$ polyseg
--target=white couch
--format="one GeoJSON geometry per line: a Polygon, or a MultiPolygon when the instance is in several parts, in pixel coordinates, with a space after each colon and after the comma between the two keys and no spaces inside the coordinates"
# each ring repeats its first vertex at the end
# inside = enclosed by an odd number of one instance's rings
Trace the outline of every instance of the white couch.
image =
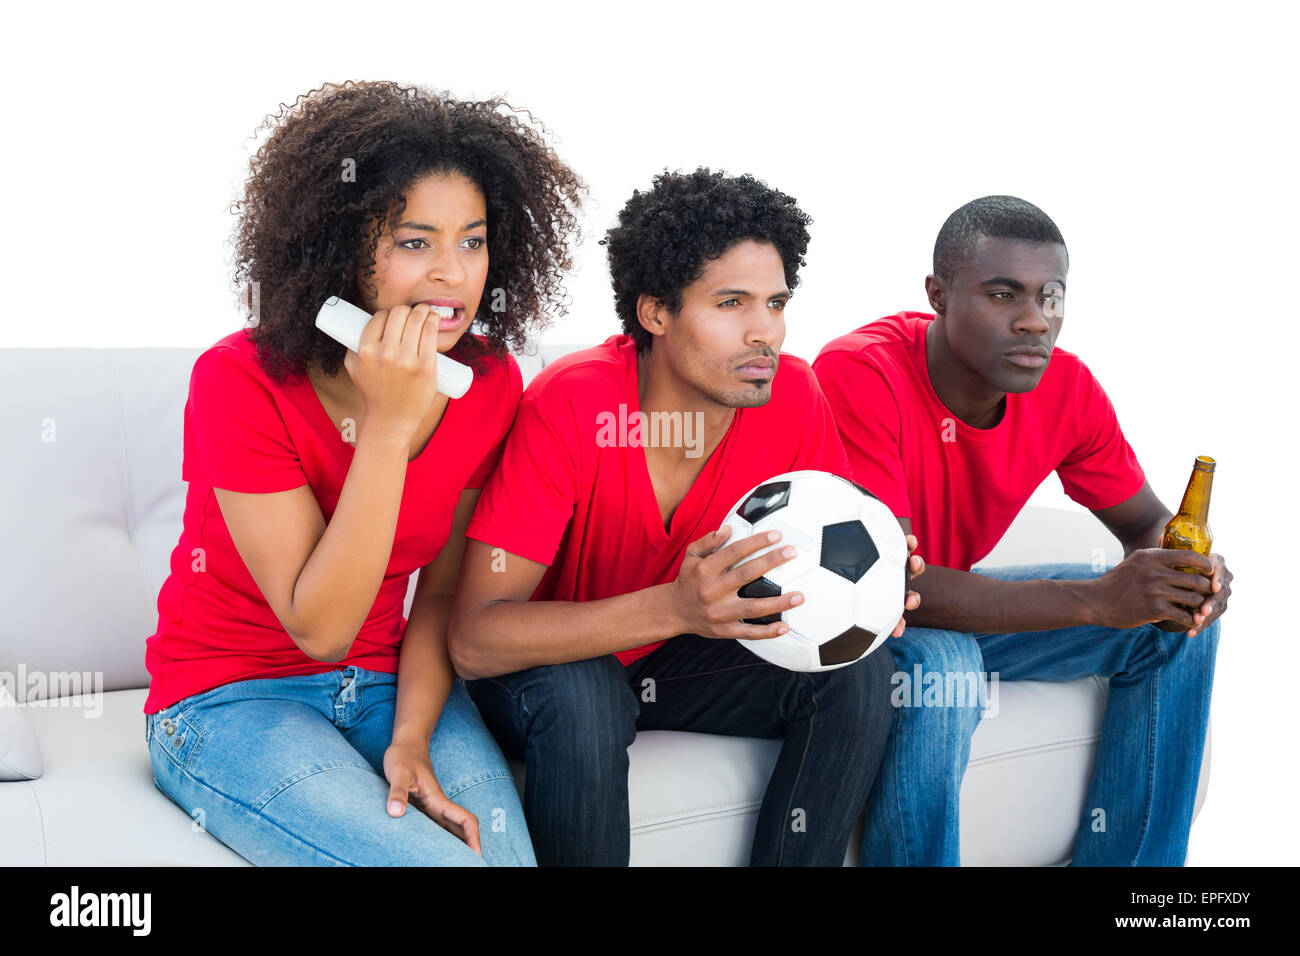
{"type": "MultiPolygon", "coordinates": [[[[0,865],[240,865],[246,862],[194,824],[153,782],[142,710],[149,678],[144,665],[144,640],[156,628],[156,599],[180,530],[185,488],[180,478],[182,414],[197,348],[0,349],[0,542],[0,670],[27,699],[16,708],[0,706],[0,865]],[[44,680],[46,700],[32,700],[32,682],[44,680]],[[23,738],[28,722],[35,740],[23,738]]],[[[961,851],[966,865],[1051,865],[1067,861],[1082,807],[1106,699],[1106,680],[1087,679],[1069,683],[1001,683],[998,714],[980,722],[962,790],[961,851]]],[[[631,747],[632,864],[743,865],[764,787],[778,749],[777,741],[647,731],[631,747]]],[[[1120,547],[1090,515],[1028,507],[985,564],[1073,559],[1097,546],[1117,561],[1120,547]]],[[[567,347],[544,347],[539,355],[519,357],[526,379],[567,347]]],[[[1209,768],[1209,741],[1195,807],[1204,801],[1209,768]]],[[[855,834],[845,859],[853,863],[860,834],[855,834]]]]}

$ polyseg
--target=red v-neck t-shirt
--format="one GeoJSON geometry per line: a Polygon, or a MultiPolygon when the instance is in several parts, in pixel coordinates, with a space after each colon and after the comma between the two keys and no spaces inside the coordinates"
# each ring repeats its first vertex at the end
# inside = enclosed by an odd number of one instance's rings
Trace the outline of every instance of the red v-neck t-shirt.
{"type": "Polygon", "coordinates": [[[403,610],[410,574],[433,561],[449,538],[455,507],[464,488],[481,488],[498,461],[522,391],[522,377],[514,358],[491,359],[463,398],[450,401],[428,444],[407,467],[392,551],[376,601],[344,660],[334,663],[313,660],[295,645],[266,601],[233,545],[213,488],[264,494],[309,486],[328,522],[336,509],[355,449],[342,438],[305,375],[276,383],[261,369],[253,343],[242,329],[227,336],[199,356],[194,364],[184,416],[182,477],[188,484],[181,535],[170,559],[170,572],[159,593],[157,631],[146,640],[146,664],[152,680],[143,712],[152,714],[186,697],[233,681],[318,673],[351,665],[395,674],[406,621],[403,610]]]}
{"type": "Polygon", "coordinates": [[[979,429],[966,424],[945,407],[933,389],[927,366],[926,331],[935,316],[925,313],[906,312],[876,320],[826,344],[812,365],[837,419],[856,480],[872,490],[899,517],[909,517],[918,540],[917,553],[934,565],[967,571],[991,551],[1041,482],[1055,470],[1068,497],[1094,511],[1127,501],[1142,488],[1146,477],[1121,429],[1114,408],[1100,384],[1076,355],[1056,347],[1037,386],[1027,393],[1007,393],[1003,417],[993,428],[979,429]]]}
{"type": "MultiPolygon", "coordinates": [[[[620,333],[593,348],[571,353],[544,367],[525,391],[499,467],[487,483],[466,536],[549,567],[531,600],[589,601],[625,594],[674,580],[689,544],[720,526],[744,493],[776,474],[814,468],[849,477],[849,465],[828,405],[806,361],[781,352],[769,400],[764,406],[736,409],[726,435],[712,453],[665,528],[648,471],[645,446],[635,445],[635,412],[639,411],[637,356],[634,340],[620,333]]],[[[625,666],[660,647],[663,641],[619,652],[615,655],[625,666]]]]}

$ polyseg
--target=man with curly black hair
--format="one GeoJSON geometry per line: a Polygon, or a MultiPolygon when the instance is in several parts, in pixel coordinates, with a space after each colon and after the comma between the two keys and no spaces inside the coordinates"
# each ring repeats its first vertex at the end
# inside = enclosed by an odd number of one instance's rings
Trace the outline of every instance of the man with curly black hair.
{"type": "Polygon", "coordinates": [[[626,865],[629,860],[628,748],[638,730],[669,729],[784,740],[762,804],[750,856],[752,864],[838,864],[875,775],[891,718],[889,680],[894,664],[886,648],[837,671],[798,674],[764,662],[732,639],[772,638],[789,630],[783,622],[747,623],[800,604],[800,594],[742,599],[737,590],[793,556],[788,545],[749,559],[776,540],[770,532],[730,542],[718,529],[741,494],[778,473],[811,468],[846,475],[848,464],[829,409],[805,361],[781,352],[785,313],[807,245],[809,219],[789,197],[752,178],[702,170],[657,176],[651,190],[634,194],[605,240],[623,333],[549,364],[528,387],[502,459],[467,530],[468,543],[451,624],[451,655],[503,750],[527,761],[525,809],[540,864],[626,865]],[[647,423],[671,421],[672,435],[646,433],[647,423]]]}

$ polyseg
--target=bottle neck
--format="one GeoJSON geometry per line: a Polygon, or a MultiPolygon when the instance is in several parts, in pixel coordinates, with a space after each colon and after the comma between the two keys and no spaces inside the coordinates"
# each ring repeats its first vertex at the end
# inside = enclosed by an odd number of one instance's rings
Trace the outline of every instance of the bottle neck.
{"type": "Polygon", "coordinates": [[[1213,462],[1207,465],[1198,459],[1193,470],[1179,509],[1180,514],[1193,518],[1202,523],[1207,522],[1214,472],[1213,462]]]}

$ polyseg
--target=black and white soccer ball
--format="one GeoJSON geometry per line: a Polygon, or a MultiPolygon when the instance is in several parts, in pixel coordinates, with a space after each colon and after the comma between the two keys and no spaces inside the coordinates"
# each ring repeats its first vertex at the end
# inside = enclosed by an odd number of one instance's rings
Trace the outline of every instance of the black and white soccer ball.
{"type": "Polygon", "coordinates": [[[745,622],[764,625],[784,619],[790,631],[774,639],[738,641],[761,658],[794,671],[824,671],[846,666],[864,658],[884,642],[902,617],[908,582],[906,541],[898,520],[882,502],[857,483],[823,471],[804,470],[775,476],[744,495],[723,524],[732,528],[728,543],[772,529],[781,531],[782,539],[746,558],[746,562],[773,549],[793,545],[797,555],[738,590],[742,598],[770,597],[797,590],[805,596],[803,603],[781,614],[749,619],[745,622]]]}

